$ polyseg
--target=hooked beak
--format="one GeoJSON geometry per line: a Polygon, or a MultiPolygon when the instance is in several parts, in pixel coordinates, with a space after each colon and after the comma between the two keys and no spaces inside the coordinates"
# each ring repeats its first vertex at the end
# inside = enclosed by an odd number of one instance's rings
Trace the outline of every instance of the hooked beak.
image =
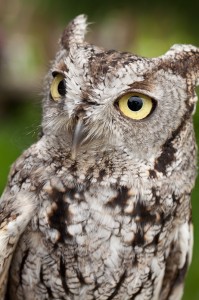
{"type": "Polygon", "coordinates": [[[75,157],[76,159],[77,153],[80,147],[85,136],[84,127],[82,118],[79,118],[75,126],[72,140],[71,155],[71,156],[74,161],[75,157]]]}

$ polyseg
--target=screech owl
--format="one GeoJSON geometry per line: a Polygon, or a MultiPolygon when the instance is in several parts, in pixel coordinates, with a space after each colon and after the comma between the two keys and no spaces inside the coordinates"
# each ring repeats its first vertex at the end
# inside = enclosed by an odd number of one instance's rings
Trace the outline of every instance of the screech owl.
{"type": "Polygon", "coordinates": [[[84,37],[87,25],[85,15],[80,15],[72,21],[64,31],[60,41],[60,48],[47,76],[43,101],[42,138],[22,154],[12,167],[7,186],[1,198],[0,217],[0,299],[35,300],[50,299],[85,300],[98,299],[102,300],[159,299],[182,299],[184,279],[191,260],[192,244],[192,229],[190,196],[196,177],[196,146],[192,118],[197,99],[194,87],[199,83],[199,49],[190,45],[175,45],[164,55],[156,58],[148,59],[129,53],[103,49],[85,42],[84,37]]]}

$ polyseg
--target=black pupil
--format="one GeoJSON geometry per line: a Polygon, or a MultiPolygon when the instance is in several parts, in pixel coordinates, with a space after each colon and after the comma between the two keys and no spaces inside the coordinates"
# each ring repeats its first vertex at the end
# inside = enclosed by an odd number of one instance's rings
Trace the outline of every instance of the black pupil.
{"type": "Polygon", "coordinates": [[[138,111],[142,108],[143,104],[143,100],[138,96],[131,96],[128,100],[128,106],[130,110],[134,111],[138,111]]]}
{"type": "Polygon", "coordinates": [[[66,93],[66,85],[64,80],[61,80],[58,85],[58,91],[61,96],[64,96],[66,93]]]}

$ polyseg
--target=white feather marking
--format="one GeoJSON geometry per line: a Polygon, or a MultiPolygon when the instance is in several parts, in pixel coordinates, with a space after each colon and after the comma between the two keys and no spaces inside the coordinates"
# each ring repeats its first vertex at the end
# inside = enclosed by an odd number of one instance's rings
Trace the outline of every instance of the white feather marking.
{"type": "MultiPolygon", "coordinates": [[[[21,192],[16,197],[16,199],[11,199],[10,197],[9,201],[13,202],[12,204],[12,208],[13,210],[16,214],[16,218],[13,220],[8,222],[0,231],[0,275],[3,270],[3,268],[8,259],[9,255],[11,255],[13,252],[20,236],[24,230],[26,226],[30,220],[33,214],[33,212],[36,206],[35,196],[33,196],[33,194],[21,192]]],[[[5,200],[3,199],[2,199],[3,202],[5,200]]],[[[6,193],[5,195],[4,199],[6,196],[6,193]]]]}
{"type": "Polygon", "coordinates": [[[189,252],[189,244],[190,234],[189,225],[188,223],[184,223],[180,228],[178,234],[178,241],[181,252],[181,254],[179,264],[179,269],[181,269],[184,265],[186,261],[187,252],[188,254],[189,252]]]}
{"type": "Polygon", "coordinates": [[[109,248],[111,255],[109,256],[108,257],[105,263],[106,263],[106,265],[112,269],[117,268],[120,266],[120,260],[119,255],[121,251],[121,244],[120,239],[114,236],[113,235],[110,239],[110,244],[109,248]]]}

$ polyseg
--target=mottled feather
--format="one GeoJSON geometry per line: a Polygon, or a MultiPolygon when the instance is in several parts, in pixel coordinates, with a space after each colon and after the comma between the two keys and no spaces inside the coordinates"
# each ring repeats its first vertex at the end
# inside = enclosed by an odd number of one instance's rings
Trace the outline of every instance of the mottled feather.
{"type": "Polygon", "coordinates": [[[182,299],[184,279],[191,260],[192,252],[192,229],[190,195],[196,179],[196,158],[197,154],[192,117],[195,110],[197,97],[195,87],[199,82],[199,49],[190,45],[175,45],[164,55],[156,58],[148,59],[130,53],[104,49],[87,43],[84,39],[87,25],[85,16],[81,15],[73,20],[64,31],[60,41],[60,48],[45,80],[43,104],[42,133],[41,139],[23,153],[11,168],[8,183],[0,201],[0,299],[32,300],[57,299],[135,300],[182,299]],[[125,115],[121,108],[120,101],[124,95],[137,95],[136,101],[142,101],[142,94],[151,104],[152,109],[145,118],[137,120],[125,115]],[[52,95],[55,86],[56,98],[52,95]]]}

